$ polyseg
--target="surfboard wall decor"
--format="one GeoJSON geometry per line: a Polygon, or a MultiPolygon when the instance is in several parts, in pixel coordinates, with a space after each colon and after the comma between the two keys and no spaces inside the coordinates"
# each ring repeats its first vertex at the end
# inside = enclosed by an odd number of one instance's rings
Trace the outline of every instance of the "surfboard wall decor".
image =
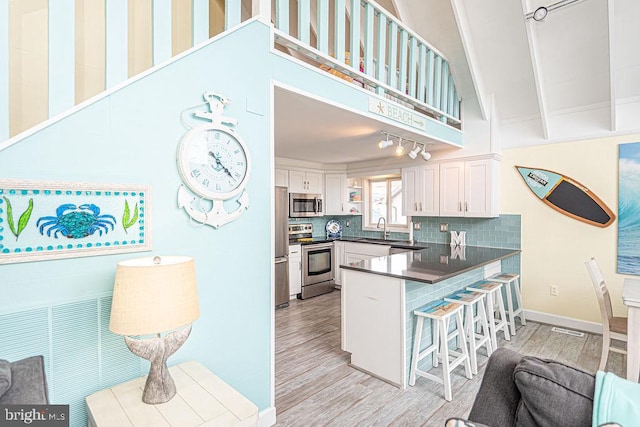
{"type": "Polygon", "coordinates": [[[561,213],[583,222],[600,227],[608,227],[615,219],[615,215],[601,199],[580,183],[566,176],[552,171],[519,166],[515,166],[529,188],[542,202],[561,213]]]}

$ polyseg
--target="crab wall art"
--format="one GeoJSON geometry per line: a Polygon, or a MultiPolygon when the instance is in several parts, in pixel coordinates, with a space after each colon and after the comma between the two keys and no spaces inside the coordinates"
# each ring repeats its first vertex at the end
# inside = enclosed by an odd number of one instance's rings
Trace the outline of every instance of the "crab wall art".
{"type": "Polygon", "coordinates": [[[0,264],[110,254],[151,250],[151,190],[150,186],[130,185],[113,185],[0,179],[0,264]]]}
{"type": "Polygon", "coordinates": [[[59,233],[66,237],[76,239],[83,238],[93,234],[97,231],[101,235],[109,232],[109,227],[113,230],[116,223],[115,217],[107,214],[100,215],[100,208],[93,204],[83,204],[79,206],[72,204],[62,204],[56,210],[56,216],[48,216],[42,217],[38,220],[36,225],[43,236],[46,231],[47,236],[57,238],[59,233]]]}

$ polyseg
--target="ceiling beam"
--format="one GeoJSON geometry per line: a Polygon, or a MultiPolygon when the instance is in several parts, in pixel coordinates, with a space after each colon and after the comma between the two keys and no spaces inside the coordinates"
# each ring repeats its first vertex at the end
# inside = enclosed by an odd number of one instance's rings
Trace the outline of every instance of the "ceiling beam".
{"type": "Polygon", "coordinates": [[[609,87],[610,93],[610,130],[614,132],[618,129],[616,112],[617,108],[616,91],[615,83],[616,79],[615,61],[616,57],[615,44],[615,30],[616,32],[615,23],[614,0],[608,0],[607,4],[608,22],[609,55],[609,75],[610,83],[609,87]]]}
{"type": "Polygon", "coordinates": [[[535,34],[533,26],[538,23],[532,19],[526,21],[524,18],[527,8],[527,0],[521,0],[523,15],[523,19],[525,26],[533,72],[537,95],[541,123],[543,134],[543,138],[547,140],[549,139],[549,118],[546,94],[543,86],[542,75],[542,68],[538,58],[538,50],[536,34],[535,34]]]}
{"type": "Polygon", "coordinates": [[[483,120],[487,120],[490,109],[489,102],[489,96],[487,96],[483,79],[479,71],[479,65],[466,11],[463,0],[451,0],[451,4],[454,14],[464,50],[480,109],[483,120]]]}

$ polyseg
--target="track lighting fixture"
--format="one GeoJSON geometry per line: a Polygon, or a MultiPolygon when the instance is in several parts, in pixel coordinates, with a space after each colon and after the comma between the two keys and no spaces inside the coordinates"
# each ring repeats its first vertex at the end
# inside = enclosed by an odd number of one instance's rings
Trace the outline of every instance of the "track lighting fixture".
{"type": "Polygon", "coordinates": [[[387,134],[385,140],[381,140],[378,142],[378,146],[380,149],[384,149],[392,145],[393,145],[393,141],[389,140],[389,135],[387,134]]]}
{"type": "Polygon", "coordinates": [[[416,143],[414,143],[414,147],[413,148],[408,154],[408,156],[412,159],[416,159],[417,156],[420,151],[424,149],[419,145],[416,143]]]}
{"type": "Polygon", "coordinates": [[[398,143],[394,150],[395,156],[401,156],[406,153],[410,158],[415,160],[419,153],[426,162],[431,158],[431,154],[425,150],[430,145],[427,144],[407,139],[397,135],[384,131],[380,132],[385,136],[385,139],[381,139],[377,144],[380,149],[384,149],[393,145],[394,141],[389,138],[398,138],[398,143]],[[408,153],[403,145],[403,142],[413,142],[413,147],[408,153]]]}
{"type": "Polygon", "coordinates": [[[541,6],[537,8],[532,12],[525,14],[525,19],[527,20],[532,19],[538,22],[544,21],[550,12],[571,5],[572,5],[580,2],[584,0],[561,0],[546,6],[541,6]]]}

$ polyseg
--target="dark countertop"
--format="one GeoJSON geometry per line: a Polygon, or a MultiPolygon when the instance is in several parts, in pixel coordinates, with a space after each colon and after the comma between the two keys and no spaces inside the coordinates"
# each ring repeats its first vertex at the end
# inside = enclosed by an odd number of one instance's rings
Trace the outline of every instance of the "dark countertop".
{"type": "Polygon", "coordinates": [[[345,269],[433,284],[468,271],[472,270],[499,260],[513,256],[521,252],[519,249],[506,249],[470,246],[453,248],[447,244],[425,243],[427,248],[375,258],[351,264],[340,265],[345,269]]]}
{"type": "Polygon", "coordinates": [[[350,237],[344,236],[339,238],[315,238],[311,241],[301,242],[296,242],[290,241],[290,245],[298,244],[305,245],[337,241],[370,244],[379,244],[391,246],[393,248],[399,248],[415,250],[418,249],[423,249],[433,245],[435,245],[430,243],[413,241],[413,242],[402,240],[383,239],[359,237],[350,237]]]}

